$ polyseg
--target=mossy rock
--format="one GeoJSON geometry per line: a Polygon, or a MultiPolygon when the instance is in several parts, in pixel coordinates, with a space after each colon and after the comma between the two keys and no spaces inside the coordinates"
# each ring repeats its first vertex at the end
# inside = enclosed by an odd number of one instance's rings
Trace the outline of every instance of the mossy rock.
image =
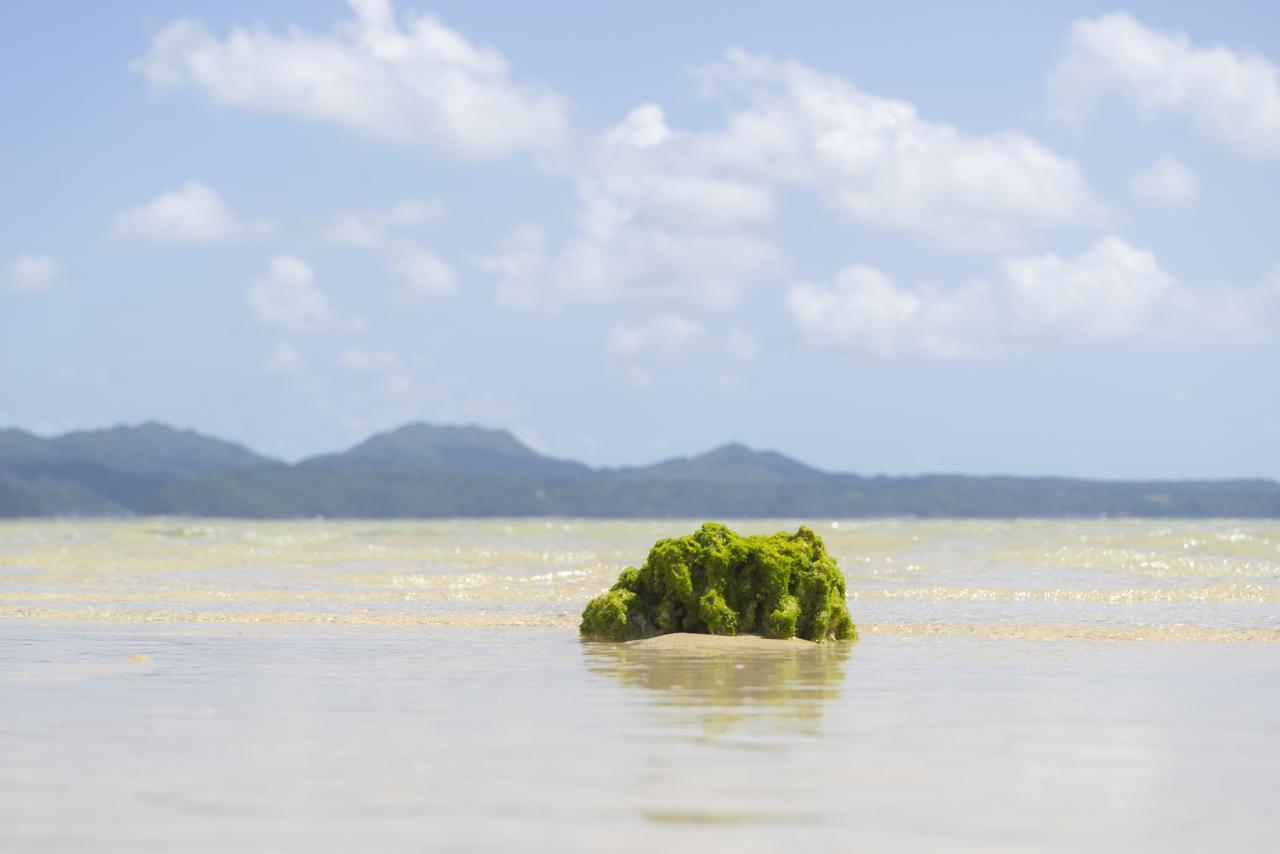
{"type": "Polygon", "coordinates": [[[694,535],[657,541],[641,568],[627,567],[610,590],[587,603],[579,630],[584,637],[608,640],[632,640],[675,632],[707,633],[717,635],[755,634],[778,639],[797,637],[815,641],[856,639],[856,631],[847,608],[845,579],[819,537],[810,529],[802,526],[795,534],[779,533],[772,536],[740,536],[722,524],[706,523],[694,535]]]}

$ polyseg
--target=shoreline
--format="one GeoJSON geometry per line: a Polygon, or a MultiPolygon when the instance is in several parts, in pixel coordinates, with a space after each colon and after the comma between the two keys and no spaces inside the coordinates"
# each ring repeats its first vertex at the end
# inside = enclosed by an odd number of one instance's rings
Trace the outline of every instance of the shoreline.
{"type": "MultiPolygon", "coordinates": [[[[578,619],[560,616],[463,614],[458,615],[350,614],[287,612],[157,614],[153,612],[87,612],[70,609],[25,609],[0,606],[0,622],[93,625],[208,626],[245,627],[326,626],[336,628],[451,628],[480,630],[539,629],[573,631],[576,638],[578,619]]],[[[874,622],[857,622],[859,638],[878,637],[921,638],[977,638],[1012,641],[1060,641],[1183,644],[1280,644],[1280,628],[1171,625],[1100,626],[1089,625],[874,622]]],[[[625,641],[582,640],[582,643],[677,651],[734,650],[821,644],[797,638],[782,640],[753,635],[718,636],[706,634],[674,633],[644,639],[625,641]]],[[[821,645],[859,642],[827,641],[821,645]]]]}

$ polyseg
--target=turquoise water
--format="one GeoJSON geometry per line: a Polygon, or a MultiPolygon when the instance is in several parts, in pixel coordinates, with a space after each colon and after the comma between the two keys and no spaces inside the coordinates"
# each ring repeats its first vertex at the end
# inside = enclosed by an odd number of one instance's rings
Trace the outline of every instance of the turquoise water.
{"type": "MultiPolygon", "coordinates": [[[[771,851],[797,846],[880,851],[1270,850],[1280,824],[1270,807],[1280,752],[1280,524],[1253,522],[1078,522],[826,521],[817,526],[846,572],[859,643],[599,644],[576,639],[576,612],[657,537],[689,531],[692,522],[228,522],[214,519],[3,523],[0,534],[0,851],[704,850],[771,851]]],[[[794,522],[748,522],[737,527],[771,532],[794,522]]]]}

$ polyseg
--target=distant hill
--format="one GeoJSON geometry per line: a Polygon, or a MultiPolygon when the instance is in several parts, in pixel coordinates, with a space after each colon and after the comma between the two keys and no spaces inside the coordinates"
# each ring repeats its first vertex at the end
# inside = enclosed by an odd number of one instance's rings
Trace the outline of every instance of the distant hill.
{"type": "Polygon", "coordinates": [[[135,426],[125,426],[68,433],[47,441],[57,459],[112,467],[118,469],[173,474],[200,474],[253,468],[276,462],[241,445],[203,435],[191,430],[180,430],[155,422],[148,422],[135,426]]]}
{"type": "Polygon", "coordinates": [[[539,454],[506,431],[472,426],[441,426],[417,423],[372,437],[350,449],[288,465],[229,442],[151,422],[44,438],[20,430],[0,429],[0,516],[172,514],[244,517],[428,517],[479,516],[696,517],[1027,516],[1280,517],[1280,483],[1263,480],[1159,482],[1105,482],[1068,479],[963,476],[869,477],[824,472],[778,453],[730,443],[697,456],[670,459],[648,466],[606,470],[539,454]]]}
{"type": "Polygon", "coordinates": [[[202,435],[190,430],[179,430],[153,421],[133,426],[120,426],[104,429],[72,432],[48,440],[18,429],[0,429],[0,466],[7,467],[58,464],[80,464],[105,466],[136,471],[193,474],[249,468],[275,462],[240,445],[202,435]]]}
{"type": "Polygon", "coordinates": [[[471,426],[439,426],[422,423],[413,423],[392,431],[376,435],[343,453],[313,457],[300,463],[303,468],[350,473],[419,474],[439,474],[443,473],[561,477],[579,477],[591,474],[592,470],[584,464],[542,456],[519,441],[509,431],[471,426]]]}
{"type": "Polygon", "coordinates": [[[756,451],[737,443],[731,443],[690,458],[680,457],[645,467],[615,470],[621,476],[652,480],[698,481],[722,484],[746,484],[820,480],[830,475],[773,451],[756,451]]]}
{"type": "Polygon", "coordinates": [[[8,428],[0,430],[0,466],[7,467],[41,462],[49,459],[53,452],[51,441],[43,439],[23,430],[8,428]]]}
{"type": "Polygon", "coordinates": [[[176,482],[222,472],[242,471],[281,464],[239,445],[153,422],[137,425],[73,432],[47,440],[21,430],[0,430],[0,516],[79,514],[112,514],[138,512],[152,495],[176,482]]]}

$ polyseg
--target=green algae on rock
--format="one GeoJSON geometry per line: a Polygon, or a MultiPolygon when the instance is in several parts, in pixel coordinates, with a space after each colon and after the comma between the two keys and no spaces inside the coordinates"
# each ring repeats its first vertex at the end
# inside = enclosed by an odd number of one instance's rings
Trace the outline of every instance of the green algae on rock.
{"type": "Polygon", "coordinates": [[[847,606],[844,577],[817,534],[802,525],[795,534],[741,536],[719,523],[705,523],[694,535],[657,541],[642,567],[625,569],[611,589],[586,604],[579,632],[586,638],[610,640],[632,640],[675,632],[707,633],[717,635],[755,634],[778,639],[797,637],[815,641],[857,639],[847,606]]]}

